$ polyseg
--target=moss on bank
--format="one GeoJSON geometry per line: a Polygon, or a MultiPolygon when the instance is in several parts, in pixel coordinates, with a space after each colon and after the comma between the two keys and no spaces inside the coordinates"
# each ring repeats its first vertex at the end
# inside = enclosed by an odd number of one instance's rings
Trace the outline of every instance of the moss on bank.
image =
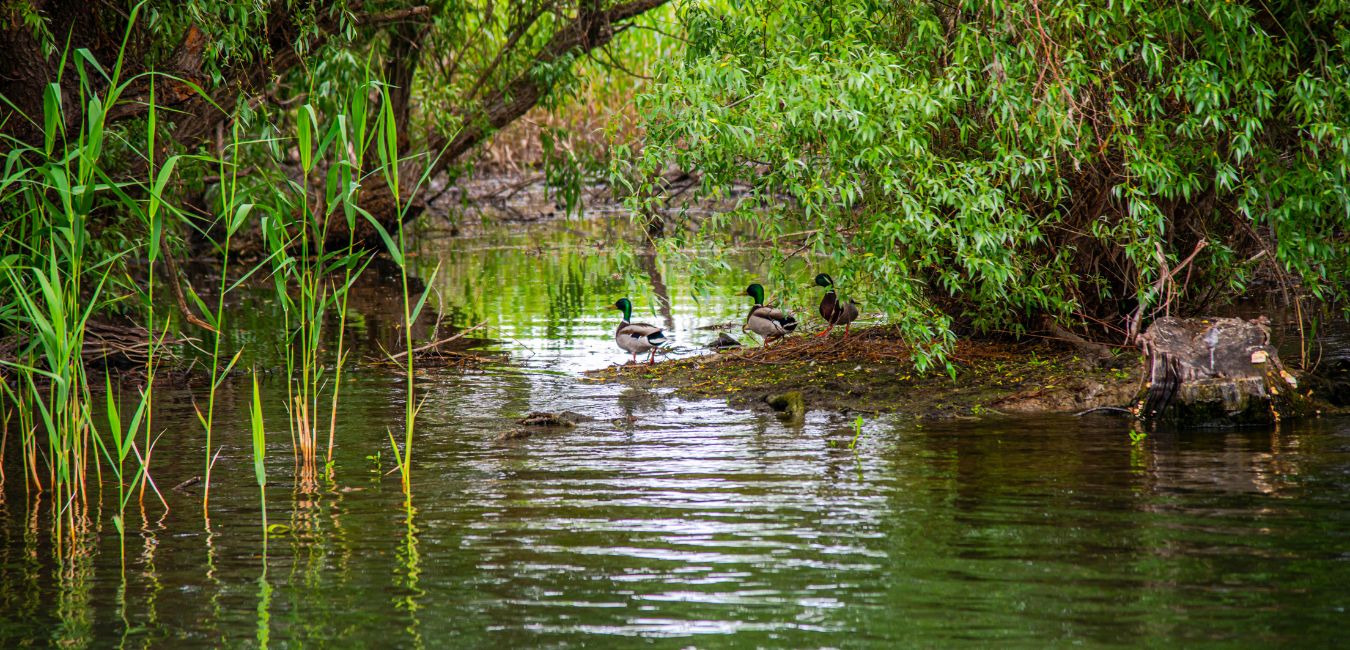
{"type": "Polygon", "coordinates": [[[1126,406],[1139,390],[1140,363],[1137,355],[1127,351],[1106,363],[1086,362],[1070,348],[1050,343],[1005,343],[962,341],[950,357],[957,371],[954,379],[943,372],[917,373],[910,362],[909,350],[889,327],[874,327],[828,338],[795,336],[765,348],[746,348],[663,362],[650,366],[615,366],[587,374],[593,379],[651,388],[669,387],[682,397],[725,398],[733,405],[768,409],[767,400],[789,391],[800,391],[807,408],[847,412],[898,413],[927,418],[957,418],[1003,413],[1075,411],[1102,406],[1126,406]]]}

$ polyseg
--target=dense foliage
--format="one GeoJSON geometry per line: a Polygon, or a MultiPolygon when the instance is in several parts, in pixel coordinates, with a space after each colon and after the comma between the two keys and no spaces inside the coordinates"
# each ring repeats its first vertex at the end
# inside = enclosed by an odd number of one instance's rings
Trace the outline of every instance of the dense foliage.
{"type": "MultiPolygon", "coordinates": [[[[386,250],[398,225],[423,210],[428,177],[448,172],[502,127],[577,87],[576,70],[622,64],[606,47],[664,0],[605,1],[534,0],[500,3],[477,0],[348,0],[320,3],[297,0],[207,0],[86,3],[82,0],[0,0],[0,110],[0,156],[6,165],[0,181],[0,263],[21,272],[55,263],[73,273],[101,272],[96,278],[67,277],[73,286],[113,288],[97,306],[133,311],[139,282],[124,272],[129,264],[146,261],[152,274],[191,242],[199,256],[232,246],[256,256],[276,247],[279,223],[294,237],[301,222],[330,251],[355,243],[386,250]],[[391,147],[373,146],[374,130],[356,128],[379,120],[389,129],[391,147]],[[381,168],[399,166],[404,181],[394,192],[381,168]],[[302,147],[306,135],[322,139],[302,147]]],[[[31,285],[0,282],[0,340],[31,330],[16,301],[31,285]]],[[[169,267],[173,288],[179,285],[178,271],[169,267]]]]}
{"type": "Polygon", "coordinates": [[[656,92],[642,101],[648,139],[633,167],[619,167],[637,204],[659,200],[659,174],[671,165],[704,173],[703,188],[714,193],[744,183],[751,190],[738,211],[703,222],[702,232],[725,232],[732,223],[750,224],[761,234],[827,254],[852,293],[890,313],[920,350],[919,365],[940,356],[954,326],[1022,330],[1045,314],[1121,341],[1164,310],[1201,308],[1258,278],[1272,278],[1322,298],[1345,298],[1350,267],[1350,55],[1349,4],[1327,2],[967,1],[962,2],[755,0],[732,7],[683,6],[689,41],[686,58],[665,64],[656,92]]]}
{"type": "MultiPolygon", "coordinates": [[[[46,101],[59,100],[61,126],[71,132],[81,121],[90,93],[105,98],[102,118],[128,147],[102,159],[112,176],[144,177],[146,153],[140,149],[152,84],[158,84],[154,99],[168,117],[159,121],[161,156],[214,146],[218,156],[223,133],[240,124],[246,134],[278,145],[258,152],[264,162],[287,150],[296,104],[311,104],[320,116],[339,113],[335,98],[373,77],[387,87],[407,174],[446,172],[499,129],[575,86],[577,65],[590,61],[623,66],[605,48],[645,13],[665,4],[666,0],[603,1],[529,0],[502,3],[479,0],[348,0],[320,3],[303,0],[212,0],[87,3],[82,0],[3,0],[0,5],[0,49],[10,54],[0,61],[0,153],[39,142],[59,125],[43,122],[46,101]],[[107,106],[107,74],[80,77],[76,68],[86,61],[107,67],[115,61],[122,67],[121,106],[107,106]]],[[[391,228],[397,203],[419,197],[394,197],[376,182],[366,191],[365,206],[391,228]]],[[[259,185],[275,185],[278,179],[258,175],[259,185]]]]}
{"type": "Polygon", "coordinates": [[[226,295],[251,278],[270,280],[282,309],[288,417],[302,486],[313,486],[325,422],[331,460],[343,367],[347,356],[347,293],[378,251],[397,268],[402,290],[400,366],[407,381],[401,445],[389,435],[407,492],[415,417],[413,328],[430,294],[410,282],[407,224],[422,211],[430,178],[447,172],[499,129],[573,87],[579,62],[609,55],[601,50],[663,0],[602,1],[531,0],[503,3],[474,0],[408,1],[210,0],[170,1],[0,0],[0,263],[0,413],[15,414],[26,486],[54,492],[72,531],[82,525],[87,470],[114,472],[123,508],[137,483],[144,499],[153,441],[153,393],[160,364],[189,336],[199,341],[210,380],[195,409],[205,435],[203,509],[209,501],[218,387],[238,366],[248,335],[240,335],[226,295]],[[142,391],[125,428],[110,396],[107,426],[93,418],[91,390],[111,365],[140,372],[142,391]],[[218,259],[220,272],[188,283],[175,262],[190,245],[194,256],[218,259]]]}

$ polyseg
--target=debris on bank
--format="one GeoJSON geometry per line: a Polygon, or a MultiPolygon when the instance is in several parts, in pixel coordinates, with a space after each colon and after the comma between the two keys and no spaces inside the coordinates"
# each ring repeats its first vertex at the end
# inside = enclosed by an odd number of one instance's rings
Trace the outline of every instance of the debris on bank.
{"type": "Polygon", "coordinates": [[[517,424],[522,426],[554,428],[558,427],[567,428],[575,427],[580,422],[590,421],[594,419],[588,416],[570,411],[563,411],[557,414],[549,412],[532,412],[524,418],[517,420],[517,424]]]}

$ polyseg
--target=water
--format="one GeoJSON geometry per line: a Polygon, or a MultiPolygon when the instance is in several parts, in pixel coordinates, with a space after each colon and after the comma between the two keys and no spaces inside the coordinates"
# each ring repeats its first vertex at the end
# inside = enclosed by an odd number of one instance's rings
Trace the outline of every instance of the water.
{"type": "MultiPolygon", "coordinates": [[[[866,421],[855,451],[852,419],[812,412],[801,427],[786,426],[770,416],[582,379],[579,372],[623,360],[610,338],[615,314],[602,308],[624,293],[689,349],[714,335],[696,327],[737,319],[745,306],[734,290],[693,300],[690,278],[667,268],[661,282],[673,305],[668,315],[649,309],[658,291],[624,274],[644,262],[594,244],[613,236],[602,221],[568,234],[541,228],[437,244],[423,253],[422,264],[442,263],[436,306],[461,326],[486,320],[513,364],[479,370],[432,369],[418,376],[423,405],[413,468],[414,512],[407,512],[388,454],[387,427],[398,428],[404,407],[400,378],[375,370],[352,371],[344,390],[333,475],[316,494],[296,494],[283,414],[269,409],[269,521],[286,525],[264,548],[244,412],[246,384],[225,384],[209,533],[203,525],[199,496],[166,488],[201,471],[201,439],[187,391],[165,387],[155,415],[165,431],[153,471],[172,508],[132,506],[124,574],[109,510],[97,521],[103,532],[74,560],[56,563],[43,520],[51,504],[26,500],[12,458],[0,518],[0,645],[207,647],[225,646],[448,647],[496,646],[823,647],[1122,645],[1342,645],[1350,587],[1350,421],[1327,420],[1263,431],[1154,434],[1136,447],[1116,419],[1048,417],[943,425],[880,418],[866,421]],[[571,430],[500,443],[496,437],[527,411],[564,409],[597,417],[571,430]]],[[[359,309],[358,339],[377,339],[390,315],[387,290],[374,286],[359,309]]],[[[753,274],[749,259],[709,281],[741,288],[753,274]]],[[[277,405],[285,385],[264,375],[265,400],[277,405]]]]}

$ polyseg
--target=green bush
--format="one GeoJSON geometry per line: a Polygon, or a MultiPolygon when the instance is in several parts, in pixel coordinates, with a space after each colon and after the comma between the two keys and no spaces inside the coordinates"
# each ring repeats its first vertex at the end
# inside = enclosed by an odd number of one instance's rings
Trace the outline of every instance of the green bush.
{"type": "Polygon", "coordinates": [[[807,243],[869,307],[886,309],[916,348],[919,367],[941,359],[956,326],[1020,332],[1044,315],[1114,339],[1127,339],[1161,310],[1200,309],[1263,276],[1298,286],[1320,299],[1344,298],[1347,290],[1350,128],[1350,75],[1346,3],[1129,2],[832,2],[825,0],[756,0],[731,7],[688,5],[681,14],[690,38],[685,58],[663,64],[654,92],[639,100],[647,131],[646,147],[616,172],[640,210],[660,200],[658,175],[670,166],[701,172],[708,193],[747,183],[750,190],[737,209],[704,222],[702,232],[729,232],[739,223],[770,239],[806,231],[807,243]]]}

